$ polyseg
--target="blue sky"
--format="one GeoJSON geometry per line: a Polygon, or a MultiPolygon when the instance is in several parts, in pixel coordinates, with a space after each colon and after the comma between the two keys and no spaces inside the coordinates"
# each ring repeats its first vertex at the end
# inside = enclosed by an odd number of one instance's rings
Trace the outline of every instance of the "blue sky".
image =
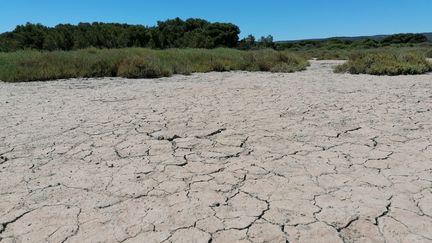
{"type": "Polygon", "coordinates": [[[230,22],[237,24],[242,30],[241,36],[252,34],[259,36],[271,34],[278,40],[299,39],[338,36],[350,36],[407,32],[432,32],[432,0],[266,0],[158,0],[147,1],[131,0],[1,0],[0,9],[0,32],[11,31],[16,25],[30,22],[53,26],[59,23],[71,23],[100,21],[105,22],[115,22],[135,24],[154,25],[157,20],[163,20],[176,17],[186,18],[193,17],[203,18],[211,21],[230,22]]]}

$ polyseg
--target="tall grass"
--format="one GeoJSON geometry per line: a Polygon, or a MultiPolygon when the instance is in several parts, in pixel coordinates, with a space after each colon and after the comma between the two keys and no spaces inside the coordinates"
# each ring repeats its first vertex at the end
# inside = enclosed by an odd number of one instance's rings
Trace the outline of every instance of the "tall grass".
{"type": "Polygon", "coordinates": [[[334,71],[340,73],[345,72],[353,74],[389,75],[402,75],[423,74],[432,71],[432,63],[426,60],[425,56],[420,54],[411,52],[405,53],[375,52],[377,53],[360,53],[352,54],[347,62],[336,67],[334,71]]]}
{"type": "Polygon", "coordinates": [[[125,49],[88,49],[73,51],[42,52],[38,51],[20,51],[12,53],[0,53],[0,80],[9,82],[45,80],[85,77],[113,77],[118,76],[130,78],[154,78],[168,76],[175,74],[189,74],[195,72],[226,71],[237,70],[256,71],[289,72],[304,70],[308,64],[306,59],[287,52],[280,52],[272,50],[244,51],[222,48],[210,50],[202,49],[177,49],[155,50],[140,48],[127,48],[125,49]]]}

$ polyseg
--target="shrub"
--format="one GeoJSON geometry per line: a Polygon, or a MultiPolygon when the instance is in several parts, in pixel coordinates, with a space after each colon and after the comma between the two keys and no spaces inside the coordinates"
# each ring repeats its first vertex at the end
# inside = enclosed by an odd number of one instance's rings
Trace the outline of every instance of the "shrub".
{"type": "Polygon", "coordinates": [[[290,72],[294,72],[300,70],[304,70],[308,65],[309,64],[303,60],[305,59],[300,58],[297,56],[290,53],[284,52],[280,52],[278,56],[278,63],[273,65],[270,69],[271,72],[286,72],[286,73],[290,72]]]}
{"type": "Polygon", "coordinates": [[[295,67],[290,65],[286,63],[280,63],[276,65],[269,69],[271,70],[268,71],[275,72],[282,72],[287,73],[294,72],[296,71],[295,67]]]}
{"type": "Polygon", "coordinates": [[[359,53],[351,55],[347,63],[345,63],[336,67],[334,71],[339,73],[346,72],[353,74],[389,75],[397,75],[420,74],[432,71],[432,65],[422,55],[413,53],[402,53],[398,54],[392,53],[385,53],[381,52],[379,53],[359,53]]]}
{"type": "Polygon", "coordinates": [[[432,49],[426,52],[426,57],[428,58],[432,58],[432,49]]]}
{"type": "Polygon", "coordinates": [[[224,61],[218,60],[212,60],[210,66],[211,64],[211,69],[212,71],[221,72],[225,72],[230,70],[229,67],[225,66],[226,65],[222,62],[224,61]]]}
{"type": "Polygon", "coordinates": [[[176,63],[172,65],[172,73],[175,74],[190,75],[193,71],[190,65],[191,64],[185,63],[182,64],[176,63]]]}
{"type": "Polygon", "coordinates": [[[118,68],[117,74],[122,77],[131,78],[156,78],[160,77],[169,76],[170,72],[167,70],[162,68],[160,63],[153,57],[143,57],[136,56],[124,59],[120,64],[118,68]]]}
{"type": "Polygon", "coordinates": [[[90,69],[88,73],[82,76],[93,77],[108,77],[117,76],[117,72],[116,67],[105,60],[99,60],[94,63],[90,65],[90,69]]]}
{"type": "Polygon", "coordinates": [[[253,71],[257,70],[260,71],[283,72],[288,72],[299,71],[303,70],[307,67],[308,63],[305,59],[291,53],[285,52],[280,52],[270,49],[265,49],[251,52],[251,56],[248,58],[249,62],[248,70],[253,71]]]}

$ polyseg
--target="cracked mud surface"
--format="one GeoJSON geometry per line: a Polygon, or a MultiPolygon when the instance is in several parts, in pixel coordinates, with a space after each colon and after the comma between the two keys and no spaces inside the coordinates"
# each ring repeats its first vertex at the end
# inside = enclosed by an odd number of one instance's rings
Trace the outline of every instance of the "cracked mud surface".
{"type": "Polygon", "coordinates": [[[0,242],[328,242],[432,242],[432,75],[388,77],[376,77],[364,75],[333,74],[329,68],[337,62],[314,61],[308,71],[291,74],[249,73],[243,72],[198,74],[153,80],[129,80],[119,79],[77,80],[25,83],[0,83],[0,242]]]}

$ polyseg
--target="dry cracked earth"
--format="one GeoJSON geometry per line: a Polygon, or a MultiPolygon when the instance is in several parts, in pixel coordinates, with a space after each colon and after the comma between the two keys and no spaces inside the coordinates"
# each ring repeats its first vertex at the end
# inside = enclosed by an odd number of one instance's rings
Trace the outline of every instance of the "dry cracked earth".
{"type": "Polygon", "coordinates": [[[198,74],[151,80],[100,79],[21,83],[0,83],[0,242],[336,242],[432,242],[432,75],[380,77],[331,73],[331,67],[337,62],[313,61],[307,71],[291,74],[252,73],[240,72],[198,74]]]}

